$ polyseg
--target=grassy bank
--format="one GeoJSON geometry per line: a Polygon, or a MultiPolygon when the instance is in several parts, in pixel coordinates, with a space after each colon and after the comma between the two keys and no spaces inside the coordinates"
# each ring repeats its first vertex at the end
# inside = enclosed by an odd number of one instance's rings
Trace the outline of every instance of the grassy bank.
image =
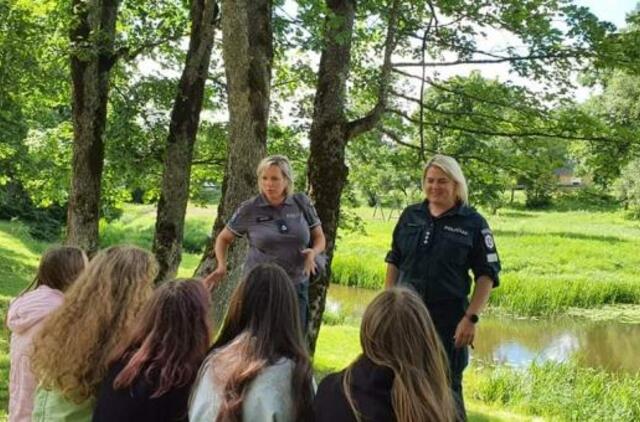
{"type": "Polygon", "coordinates": [[[513,409],[518,412],[528,414],[536,414],[559,420],[584,421],[640,421],[640,374],[614,374],[599,370],[580,367],[572,362],[564,363],[549,362],[539,365],[533,365],[526,371],[513,369],[508,367],[484,368],[472,368],[467,372],[465,384],[467,396],[493,407],[513,409]]]}

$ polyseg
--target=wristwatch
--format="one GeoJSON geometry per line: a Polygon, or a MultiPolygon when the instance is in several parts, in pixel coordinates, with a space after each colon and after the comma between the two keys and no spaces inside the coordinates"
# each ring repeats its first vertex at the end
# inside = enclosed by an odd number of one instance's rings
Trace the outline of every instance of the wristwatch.
{"type": "Polygon", "coordinates": [[[465,314],[466,317],[474,324],[476,324],[479,320],[479,316],[476,314],[465,314]]]}

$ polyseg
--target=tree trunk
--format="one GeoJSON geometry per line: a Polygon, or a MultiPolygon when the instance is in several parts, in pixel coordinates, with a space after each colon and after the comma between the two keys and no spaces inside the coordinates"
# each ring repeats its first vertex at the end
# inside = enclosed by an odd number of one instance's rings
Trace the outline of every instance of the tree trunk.
{"type": "Polygon", "coordinates": [[[399,12],[399,0],[389,0],[388,22],[383,63],[379,80],[377,104],[369,113],[360,119],[347,121],[345,115],[345,100],[346,82],[349,76],[350,66],[351,45],[355,14],[355,0],[327,0],[327,4],[334,16],[327,16],[325,23],[325,47],[322,52],[318,76],[318,82],[315,100],[313,121],[310,133],[310,153],[308,165],[310,192],[321,220],[327,241],[328,269],[324,275],[315,279],[310,288],[310,312],[308,336],[307,340],[312,353],[314,352],[325,306],[327,291],[331,277],[331,266],[339,222],[341,194],[347,181],[348,169],[345,164],[345,152],[348,141],[374,128],[378,123],[386,107],[387,95],[389,89],[391,68],[391,57],[396,45],[396,31],[399,12]]]}
{"type": "Polygon", "coordinates": [[[161,281],[175,277],[181,260],[184,223],[188,199],[193,151],[203,102],[205,83],[208,76],[211,54],[214,41],[215,24],[218,8],[215,0],[191,0],[191,34],[185,67],[182,74],[173,107],[164,161],[164,171],[160,198],[158,204],[153,249],[161,268],[156,281],[161,281]]]}
{"type": "Polygon", "coordinates": [[[310,193],[321,221],[326,238],[328,260],[326,273],[314,280],[310,287],[310,311],[308,337],[310,350],[314,351],[325,305],[327,289],[331,275],[331,265],[337,232],[340,209],[340,197],[347,179],[348,170],[345,164],[345,152],[347,140],[347,121],[344,113],[345,103],[346,82],[349,74],[352,36],[355,16],[355,0],[328,0],[326,4],[337,18],[328,16],[325,20],[325,47],[322,51],[319,68],[312,126],[310,132],[310,154],[308,162],[308,178],[310,186],[310,193]],[[338,22],[340,26],[331,26],[338,22]]]}
{"type": "Polygon", "coordinates": [[[103,135],[105,127],[110,73],[114,60],[114,39],[119,0],[72,0],[73,26],[70,33],[71,49],[71,58],[72,98],[74,137],[72,165],[72,178],[69,199],[66,243],[79,246],[91,254],[98,249],[98,227],[100,211],[101,180],[103,167],[104,149],[103,135]]]}
{"type": "MultiPolygon", "coordinates": [[[[272,0],[222,0],[222,9],[223,52],[227,82],[229,117],[229,142],[228,155],[222,189],[222,198],[218,208],[218,214],[212,230],[212,240],[216,237],[232,214],[241,203],[256,193],[257,185],[255,170],[259,162],[266,155],[266,142],[270,100],[271,71],[273,59],[272,20],[272,0]]],[[[215,320],[220,321],[226,310],[226,306],[231,293],[235,287],[246,252],[246,241],[234,241],[228,255],[228,276],[214,294],[215,320]]],[[[206,250],[196,272],[196,276],[203,276],[213,271],[216,265],[212,243],[206,250]]]]}

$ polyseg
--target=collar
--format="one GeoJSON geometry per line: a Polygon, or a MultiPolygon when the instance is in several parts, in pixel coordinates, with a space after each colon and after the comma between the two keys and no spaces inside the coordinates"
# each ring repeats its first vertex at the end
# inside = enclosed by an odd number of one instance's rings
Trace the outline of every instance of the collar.
{"type": "Polygon", "coordinates": [[[422,210],[428,215],[432,218],[436,218],[439,219],[444,217],[457,215],[464,216],[469,216],[472,212],[472,208],[466,205],[461,202],[457,202],[455,206],[451,208],[444,213],[437,217],[432,217],[428,207],[428,201],[426,198],[422,203],[422,210]]]}
{"type": "MultiPolygon", "coordinates": [[[[274,207],[269,202],[264,196],[261,192],[256,198],[256,205],[260,207],[274,207]]],[[[293,205],[293,200],[291,195],[287,195],[281,205],[293,205]]]]}

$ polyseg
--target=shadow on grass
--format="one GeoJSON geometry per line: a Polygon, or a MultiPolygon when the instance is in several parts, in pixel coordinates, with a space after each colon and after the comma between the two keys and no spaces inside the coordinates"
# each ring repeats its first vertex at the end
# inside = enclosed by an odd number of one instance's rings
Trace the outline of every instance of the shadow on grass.
{"type": "Polygon", "coordinates": [[[499,210],[497,214],[501,217],[516,218],[520,219],[523,218],[532,218],[537,217],[536,215],[531,212],[518,211],[514,210],[499,210]]]}
{"type": "Polygon", "coordinates": [[[501,230],[499,229],[492,232],[498,239],[501,237],[523,237],[521,236],[544,238],[557,238],[557,240],[569,239],[591,241],[610,243],[623,243],[629,241],[615,236],[598,235],[594,235],[566,232],[553,232],[539,233],[523,231],[501,230]]]}
{"type": "Polygon", "coordinates": [[[36,272],[37,260],[34,264],[33,258],[25,254],[8,249],[4,247],[0,247],[0,277],[2,281],[0,289],[0,295],[10,296],[12,297],[18,294],[29,282],[36,272]]]}

